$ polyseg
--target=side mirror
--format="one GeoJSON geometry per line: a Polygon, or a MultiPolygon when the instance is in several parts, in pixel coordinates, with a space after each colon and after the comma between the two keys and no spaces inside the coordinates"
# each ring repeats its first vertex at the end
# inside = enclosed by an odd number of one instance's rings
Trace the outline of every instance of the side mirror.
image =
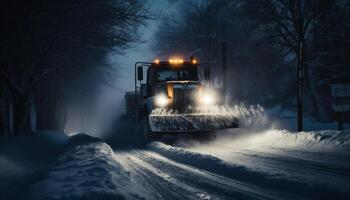
{"type": "Polygon", "coordinates": [[[143,80],[143,67],[139,66],[137,69],[138,80],[141,81],[143,80]]]}
{"type": "Polygon", "coordinates": [[[205,81],[210,81],[210,67],[205,67],[204,72],[204,77],[205,81]]]}

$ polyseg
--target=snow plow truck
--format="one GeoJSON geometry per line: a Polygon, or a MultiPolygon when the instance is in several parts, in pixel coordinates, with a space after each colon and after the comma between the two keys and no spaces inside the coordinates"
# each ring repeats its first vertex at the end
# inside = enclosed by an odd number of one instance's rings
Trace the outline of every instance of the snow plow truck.
{"type": "Polygon", "coordinates": [[[154,62],[135,62],[135,91],[130,91],[125,93],[124,100],[126,115],[134,121],[135,125],[142,126],[142,135],[147,143],[148,142],[159,139],[163,134],[176,134],[181,133],[190,134],[194,132],[210,132],[217,129],[236,128],[239,126],[237,118],[231,114],[220,111],[219,107],[223,104],[220,91],[210,87],[210,63],[199,63],[192,56],[189,62],[182,59],[170,59],[166,61],[155,60],[154,62]]]}

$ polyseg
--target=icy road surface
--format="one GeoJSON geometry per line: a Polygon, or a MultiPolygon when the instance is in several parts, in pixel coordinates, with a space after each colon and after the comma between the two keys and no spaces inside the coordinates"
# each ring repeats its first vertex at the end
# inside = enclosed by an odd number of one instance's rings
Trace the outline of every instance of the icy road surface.
{"type": "Polygon", "coordinates": [[[350,199],[350,132],[326,131],[295,133],[279,130],[269,130],[261,132],[248,131],[243,134],[238,134],[231,130],[220,134],[212,142],[200,143],[195,140],[181,139],[174,144],[168,145],[161,142],[155,142],[150,144],[144,149],[129,148],[112,150],[110,146],[103,142],[96,142],[74,146],[58,160],[57,164],[48,174],[45,178],[34,185],[31,192],[33,199],[198,199],[350,199]]]}

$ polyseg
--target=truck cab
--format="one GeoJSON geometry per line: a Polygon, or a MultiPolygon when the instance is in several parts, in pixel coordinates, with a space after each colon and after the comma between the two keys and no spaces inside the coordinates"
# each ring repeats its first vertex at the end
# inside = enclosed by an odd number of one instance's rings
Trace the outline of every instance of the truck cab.
{"type": "MultiPolygon", "coordinates": [[[[147,75],[146,82],[140,85],[143,96],[147,102],[147,107],[149,111],[155,108],[175,109],[181,112],[189,111],[192,108],[205,105],[208,106],[216,103],[212,89],[209,93],[209,88],[204,86],[203,83],[206,80],[200,78],[199,66],[196,60],[192,59],[187,62],[180,59],[171,59],[168,61],[159,61],[157,60],[149,65],[147,69],[147,75]]],[[[144,69],[142,68],[138,68],[138,77],[141,77],[144,69]]],[[[202,78],[208,78],[208,72],[206,72],[206,77],[202,78]]],[[[142,79],[138,80],[142,82],[142,79]]]]}

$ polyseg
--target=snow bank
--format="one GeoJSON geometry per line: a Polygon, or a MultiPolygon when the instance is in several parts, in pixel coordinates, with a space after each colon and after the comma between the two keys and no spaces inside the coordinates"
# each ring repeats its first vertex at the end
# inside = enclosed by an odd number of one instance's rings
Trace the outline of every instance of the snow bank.
{"type": "Polygon", "coordinates": [[[158,153],[166,157],[182,163],[190,165],[202,169],[213,172],[223,174],[221,175],[233,174],[238,177],[244,178],[245,179],[249,179],[253,180],[258,177],[262,178],[265,175],[249,171],[244,167],[227,163],[216,157],[210,155],[197,153],[185,150],[181,148],[175,147],[158,142],[154,142],[148,145],[149,149],[158,153]]]}
{"type": "Polygon", "coordinates": [[[285,131],[287,130],[278,130],[274,129],[272,130],[268,130],[247,139],[245,145],[253,145],[257,148],[278,148],[299,150],[308,151],[317,151],[315,152],[327,151],[348,152],[350,149],[350,131],[343,131],[325,130],[321,131],[299,132],[300,133],[285,131]]]}
{"type": "Polygon", "coordinates": [[[246,129],[238,129],[236,130],[232,130],[220,133],[217,133],[215,140],[209,143],[204,145],[196,143],[186,143],[186,141],[180,141],[179,144],[186,147],[191,148],[219,149],[228,149],[232,148],[237,149],[248,149],[261,151],[274,150],[297,150],[311,152],[336,152],[341,154],[350,152],[350,130],[346,131],[324,130],[320,131],[300,132],[292,132],[285,130],[272,129],[268,130],[258,131],[246,129]]]}
{"type": "Polygon", "coordinates": [[[113,156],[113,152],[110,146],[99,140],[83,134],[80,134],[72,137],[69,148],[66,151],[56,162],[53,168],[51,168],[44,179],[34,184],[31,188],[31,199],[100,199],[123,199],[131,197],[124,188],[128,184],[127,180],[129,179],[128,175],[117,162],[114,161],[113,156]],[[118,179],[118,182],[113,181],[118,179]]]}

